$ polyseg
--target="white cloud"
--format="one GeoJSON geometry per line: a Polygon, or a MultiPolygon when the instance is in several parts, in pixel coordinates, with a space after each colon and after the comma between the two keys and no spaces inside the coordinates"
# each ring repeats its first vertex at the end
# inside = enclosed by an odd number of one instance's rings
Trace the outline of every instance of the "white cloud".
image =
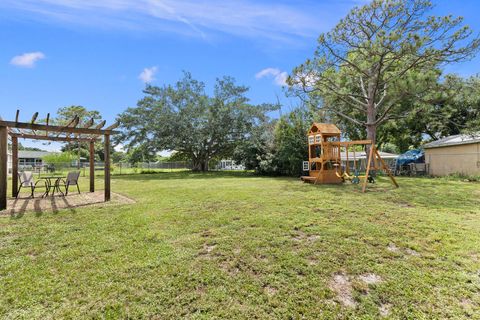
{"type": "Polygon", "coordinates": [[[35,63],[39,60],[46,58],[45,54],[41,52],[29,52],[31,53],[26,53],[19,55],[16,56],[11,59],[10,64],[21,67],[31,68],[35,66],[35,63]]]}
{"type": "Polygon", "coordinates": [[[154,67],[144,68],[143,70],[140,74],[138,78],[143,82],[145,83],[149,83],[155,80],[155,75],[157,72],[158,68],[156,66],[152,66],[154,67]]]}
{"type": "Polygon", "coordinates": [[[286,86],[287,84],[288,73],[277,68],[265,68],[259,72],[255,75],[256,79],[259,79],[267,77],[273,77],[274,81],[274,83],[280,86],[286,86]]]}
{"type": "Polygon", "coordinates": [[[159,30],[167,31],[209,39],[216,35],[226,34],[285,42],[301,42],[306,37],[316,37],[321,32],[330,29],[336,22],[339,17],[332,14],[332,10],[339,11],[340,16],[345,11],[353,6],[355,0],[350,0],[339,6],[329,2],[301,1],[267,3],[253,0],[102,0],[1,0],[0,7],[22,13],[29,12],[34,19],[51,22],[55,21],[64,24],[73,24],[92,27],[109,28],[119,28],[135,30],[145,30],[155,32],[159,30]]]}

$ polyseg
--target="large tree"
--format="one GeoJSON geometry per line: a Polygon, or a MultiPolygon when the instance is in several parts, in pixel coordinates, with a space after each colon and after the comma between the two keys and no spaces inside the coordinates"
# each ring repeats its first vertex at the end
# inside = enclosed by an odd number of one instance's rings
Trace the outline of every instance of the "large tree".
{"type": "Polygon", "coordinates": [[[368,5],[354,9],[330,32],[320,35],[314,57],[295,69],[289,79],[290,89],[303,99],[311,103],[320,103],[322,107],[332,114],[346,119],[355,125],[366,129],[366,138],[376,141],[377,127],[392,119],[404,118],[414,111],[413,106],[401,103],[407,98],[420,99],[431,90],[430,84],[436,84],[437,70],[442,64],[456,62],[471,58],[476,52],[480,44],[480,40],[472,36],[472,32],[468,27],[463,25],[463,19],[450,16],[443,17],[427,16],[433,6],[429,0],[374,0],[368,5]]]}
{"type": "Polygon", "coordinates": [[[266,113],[275,107],[271,105],[265,105],[255,106],[250,104],[246,94],[249,88],[242,86],[238,86],[232,78],[228,77],[217,79],[212,97],[205,93],[205,84],[192,78],[189,73],[185,73],[184,77],[174,85],[170,85],[162,87],[148,85],[144,91],[146,96],[138,102],[137,107],[129,108],[117,117],[124,132],[116,137],[129,149],[142,144],[147,144],[157,151],[166,150],[174,150],[191,160],[194,171],[208,171],[208,164],[211,159],[231,156],[236,145],[248,136],[253,125],[260,120],[266,117],[266,113]]]}

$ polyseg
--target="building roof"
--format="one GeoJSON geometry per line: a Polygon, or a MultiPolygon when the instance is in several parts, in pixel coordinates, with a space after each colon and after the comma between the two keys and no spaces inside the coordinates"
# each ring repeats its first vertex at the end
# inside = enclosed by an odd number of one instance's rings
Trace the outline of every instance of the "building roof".
{"type": "Polygon", "coordinates": [[[35,151],[23,150],[19,150],[18,153],[18,157],[21,158],[42,158],[47,155],[53,154],[55,152],[41,151],[35,151]]]}
{"type": "MultiPolygon", "coordinates": [[[[382,159],[395,159],[400,155],[380,151],[378,151],[382,159]]],[[[357,151],[356,150],[355,155],[356,160],[360,160],[368,158],[367,157],[367,155],[365,151],[357,151]]],[[[346,161],[347,159],[346,152],[341,152],[340,155],[341,155],[341,159],[342,161],[346,161]]],[[[348,154],[349,161],[353,161],[354,159],[354,154],[351,150],[348,154]]]]}
{"type": "Polygon", "coordinates": [[[310,134],[314,133],[329,134],[341,134],[340,128],[339,130],[338,127],[333,124],[329,123],[313,123],[309,131],[310,134]]]}
{"type": "Polygon", "coordinates": [[[450,146],[467,144],[476,143],[480,143],[480,132],[478,132],[478,133],[470,135],[462,134],[449,136],[426,144],[422,147],[426,149],[441,147],[446,147],[450,146]]]}

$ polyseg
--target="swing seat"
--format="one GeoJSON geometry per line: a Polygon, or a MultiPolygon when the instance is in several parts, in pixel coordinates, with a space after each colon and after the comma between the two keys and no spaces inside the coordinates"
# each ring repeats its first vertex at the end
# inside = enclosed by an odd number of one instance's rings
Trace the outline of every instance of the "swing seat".
{"type": "Polygon", "coordinates": [[[344,172],[344,174],[343,174],[345,179],[351,181],[354,177],[353,175],[349,175],[348,173],[344,172]]]}

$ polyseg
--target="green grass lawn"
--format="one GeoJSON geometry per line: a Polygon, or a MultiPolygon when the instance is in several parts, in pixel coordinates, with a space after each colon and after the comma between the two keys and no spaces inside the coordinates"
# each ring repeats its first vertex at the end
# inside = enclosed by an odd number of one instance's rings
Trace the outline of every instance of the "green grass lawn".
{"type": "MultiPolygon", "coordinates": [[[[394,189],[384,177],[365,194],[359,193],[359,186],[313,186],[288,178],[268,178],[226,173],[194,174],[184,173],[114,176],[111,189],[137,200],[131,205],[68,209],[55,213],[28,213],[18,218],[0,217],[0,318],[44,319],[49,318],[152,318],[301,319],[385,318],[414,319],[480,319],[480,184],[441,179],[399,178],[400,189],[394,189]]],[[[87,179],[83,179],[83,190],[87,189],[87,179]]]]}

